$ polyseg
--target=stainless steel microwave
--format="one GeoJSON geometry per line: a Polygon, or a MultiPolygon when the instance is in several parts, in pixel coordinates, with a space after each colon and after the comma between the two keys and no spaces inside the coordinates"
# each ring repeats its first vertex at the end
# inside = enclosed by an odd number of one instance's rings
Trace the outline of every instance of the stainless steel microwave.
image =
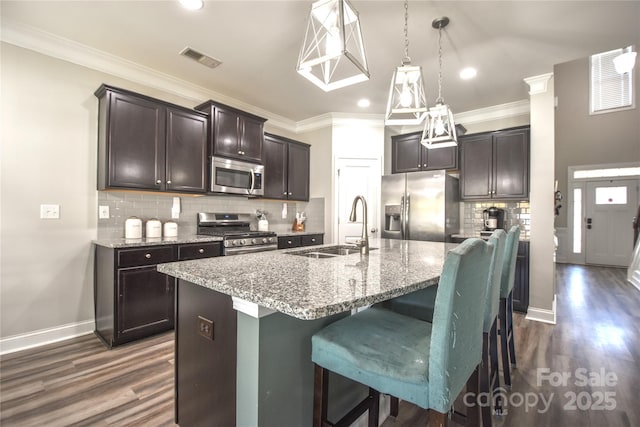
{"type": "Polygon", "coordinates": [[[210,191],[215,192],[237,194],[251,196],[260,196],[264,195],[264,166],[262,165],[218,157],[212,157],[210,191]]]}

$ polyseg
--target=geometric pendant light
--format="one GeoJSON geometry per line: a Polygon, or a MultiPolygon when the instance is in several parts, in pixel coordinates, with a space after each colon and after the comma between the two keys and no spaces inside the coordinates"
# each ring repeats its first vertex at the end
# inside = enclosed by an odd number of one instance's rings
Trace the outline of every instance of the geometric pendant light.
{"type": "Polygon", "coordinates": [[[352,6],[347,0],[320,0],[313,3],[308,21],[305,37],[298,59],[297,72],[325,91],[329,91],[368,80],[369,76],[358,12],[352,6]]]}
{"type": "Polygon", "coordinates": [[[422,68],[419,66],[412,66],[408,50],[408,2],[405,0],[404,32],[405,46],[404,58],[401,63],[401,66],[397,67],[392,77],[386,111],[385,122],[386,125],[416,125],[421,124],[427,114],[427,107],[422,74],[422,68]]]}
{"type": "Polygon", "coordinates": [[[451,109],[444,102],[442,95],[442,48],[441,43],[442,29],[448,25],[449,20],[446,16],[435,20],[431,23],[433,28],[438,29],[439,35],[438,41],[439,49],[438,53],[439,63],[438,86],[438,96],[435,106],[429,109],[428,115],[422,135],[421,142],[426,148],[431,149],[449,147],[457,145],[457,139],[456,130],[451,109]]]}

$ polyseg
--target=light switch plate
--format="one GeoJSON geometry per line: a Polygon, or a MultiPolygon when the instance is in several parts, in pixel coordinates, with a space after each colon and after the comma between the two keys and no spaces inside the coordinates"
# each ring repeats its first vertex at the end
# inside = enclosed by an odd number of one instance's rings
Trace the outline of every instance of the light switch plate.
{"type": "Polygon", "coordinates": [[[60,206],[56,204],[40,204],[40,219],[60,219],[60,206]]]}
{"type": "Polygon", "coordinates": [[[99,219],[109,219],[109,207],[108,205],[106,206],[99,206],[99,219]]]}

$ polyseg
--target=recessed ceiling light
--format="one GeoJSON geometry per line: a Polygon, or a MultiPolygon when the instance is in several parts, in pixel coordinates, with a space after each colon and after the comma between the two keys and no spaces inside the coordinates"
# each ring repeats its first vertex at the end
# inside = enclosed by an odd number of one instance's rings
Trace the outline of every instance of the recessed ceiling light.
{"type": "Polygon", "coordinates": [[[179,1],[183,7],[189,10],[198,10],[202,8],[204,4],[202,0],[179,0],[179,1]]]}
{"type": "Polygon", "coordinates": [[[358,101],[357,105],[362,108],[366,108],[370,106],[370,102],[369,99],[363,98],[358,101]]]}
{"type": "Polygon", "coordinates": [[[462,69],[459,74],[461,79],[466,80],[474,78],[477,74],[477,70],[475,68],[471,67],[467,67],[467,68],[462,69]]]}

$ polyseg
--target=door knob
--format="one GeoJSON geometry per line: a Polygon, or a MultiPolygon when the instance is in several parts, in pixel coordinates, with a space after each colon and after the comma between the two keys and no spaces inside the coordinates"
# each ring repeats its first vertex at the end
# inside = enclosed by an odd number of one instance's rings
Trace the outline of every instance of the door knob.
{"type": "Polygon", "coordinates": [[[371,228],[370,232],[372,233],[376,233],[377,232],[377,228],[373,227],[375,228],[371,228]]]}

